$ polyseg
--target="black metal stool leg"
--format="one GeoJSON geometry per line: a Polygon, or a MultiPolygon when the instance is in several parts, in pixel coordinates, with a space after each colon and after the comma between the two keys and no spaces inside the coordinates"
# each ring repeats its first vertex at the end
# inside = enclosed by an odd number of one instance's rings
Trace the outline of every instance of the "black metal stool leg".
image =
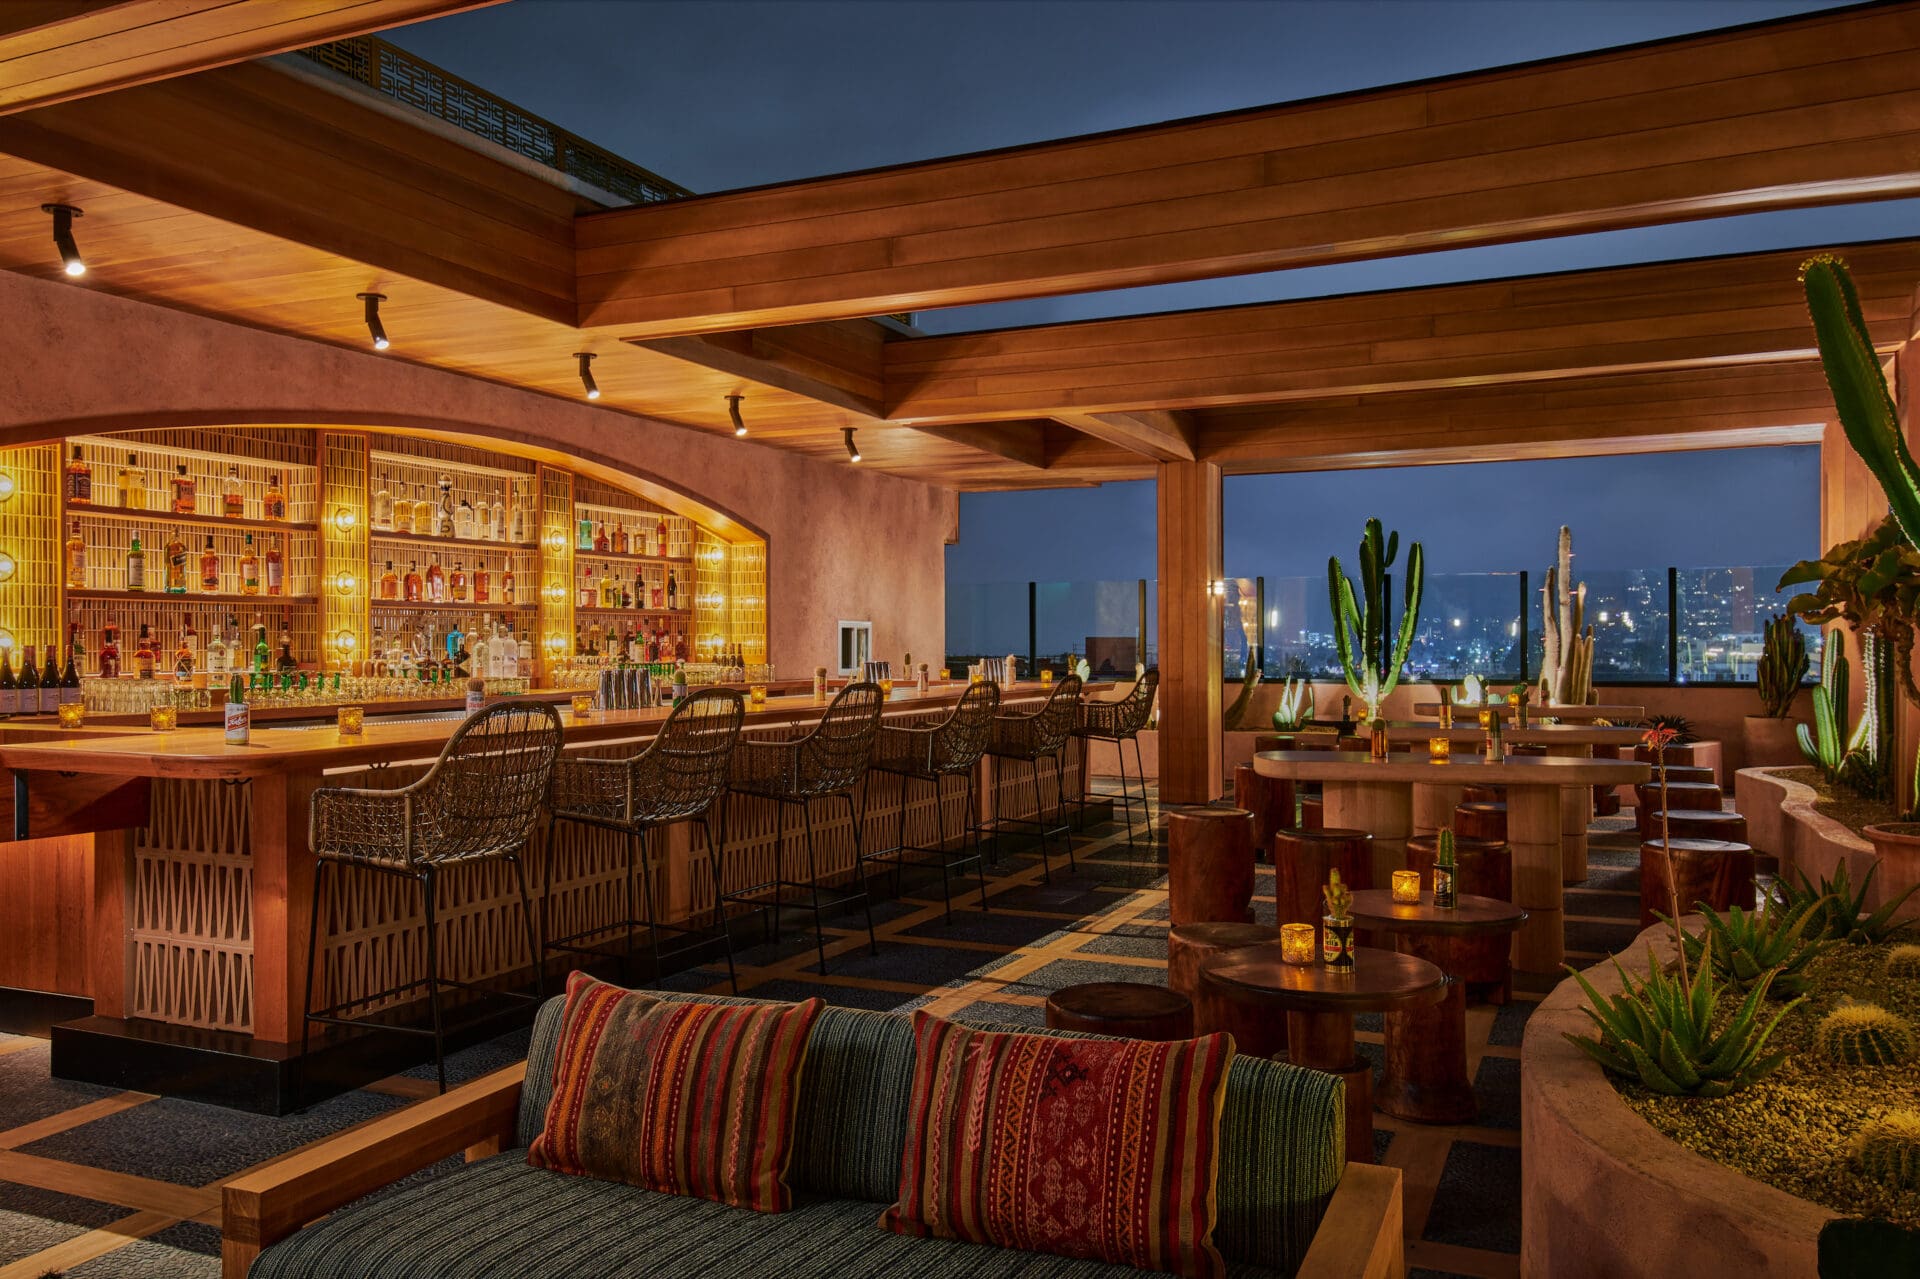
{"type": "Polygon", "coordinates": [[[536,933],[534,919],[526,877],[520,855],[508,854],[508,860],[512,863],[523,907],[523,913],[529,945],[529,953],[534,972],[535,997],[537,1001],[544,1003],[544,967],[543,956],[536,933]]]}
{"type": "Polygon", "coordinates": [[[432,1018],[435,1062],[440,1094],[446,1091],[444,1035],[438,975],[436,930],[435,875],[429,867],[419,875],[423,890],[425,916],[425,955],[430,1009],[432,1018]]]}
{"type": "Polygon", "coordinates": [[[979,909],[984,913],[989,912],[984,853],[974,802],[976,786],[975,773],[970,769],[965,775],[966,788],[961,837],[964,842],[971,835],[980,896],[979,909]]]}
{"type": "Polygon", "coordinates": [[[731,992],[738,996],[738,985],[729,918],[724,890],[724,843],[725,821],[721,820],[721,843],[716,844],[710,818],[704,815],[700,820],[708,850],[715,897],[715,910],[722,933],[731,992]]]}
{"type": "Polygon", "coordinates": [[[1029,761],[1030,788],[1033,800],[1033,822],[1038,833],[1043,871],[1043,883],[1051,884],[1049,851],[1050,837],[1045,824],[1045,813],[1039,785],[1039,761],[1037,756],[1029,761]]]}
{"type": "Polygon", "coordinates": [[[944,829],[941,800],[941,778],[936,774],[930,779],[933,805],[933,826],[936,846],[936,854],[941,874],[945,924],[952,926],[952,892],[948,853],[945,848],[944,829]]]}
{"type": "Polygon", "coordinates": [[[635,844],[638,838],[630,831],[623,834],[625,857],[625,888],[623,901],[626,939],[621,961],[622,981],[632,984],[632,964],[635,942],[635,927],[638,911],[635,844]]]}
{"type": "Polygon", "coordinates": [[[1064,771],[1061,753],[1057,753],[1049,757],[1053,764],[1056,777],[1056,798],[1055,817],[1065,841],[1070,874],[1074,872],[1075,868],[1073,841],[1071,826],[1066,817],[1064,803],[1064,771]]]}
{"type": "Polygon", "coordinates": [[[558,816],[550,816],[547,834],[540,915],[540,939],[541,947],[537,960],[542,975],[547,955],[547,941],[552,935],[553,929],[550,918],[555,863],[559,854],[557,839],[558,816]]]}
{"type": "Polygon", "coordinates": [[[763,940],[767,935],[767,931],[770,926],[772,944],[778,945],[780,939],[782,884],[784,877],[784,852],[786,803],[776,800],[776,840],[774,854],[773,896],[770,906],[763,908],[763,940]]]}
{"type": "Polygon", "coordinates": [[[871,907],[872,897],[866,874],[865,862],[862,856],[863,829],[866,817],[866,796],[864,792],[857,817],[852,792],[847,792],[846,797],[853,834],[854,859],[860,880],[861,897],[869,938],[870,954],[877,955],[877,940],[874,930],[871,907]]]}
{"type": "Polygon", "coordinates": [[[904,897],[903,876],[907,811],[913,778],[903,772],[899,777],[899,798],[893,863],[895,899],[904,897]]]}
{"type": "Polygon", "coordinates": [[[653,828],[647,827],[640,832],[637,839],[641,864],[639,868],[647,914],[646,921],[649,932],[649,939],[653,969],[651,978],[656,984],[662,976],[662,964],[659,943],[659,929],[656,909],[651,850],[653,828]]]}
{"type": "Polygon", "coordinates": [[[807,856],[807,867],[810,892],[809,899],[813,915],[821,975],[827,975],[827,963],[824,945],[824,934],[819,900],[820,890],[815,851],[815,844],[809,804],[803,800],[800,805],[803,817],[807,856]]]}
{"type": "Polygon", "coordinates": [[[1140,779],[1142,804],[1149,851],[1155,862],[1159,861],[1157,842],[1157,830],[1154,821],[1151,797],[1148,791],[1144,775],[1144,765],[1137,733],[1132,737],[1136,758],[1136,770],[1140,779]]]}

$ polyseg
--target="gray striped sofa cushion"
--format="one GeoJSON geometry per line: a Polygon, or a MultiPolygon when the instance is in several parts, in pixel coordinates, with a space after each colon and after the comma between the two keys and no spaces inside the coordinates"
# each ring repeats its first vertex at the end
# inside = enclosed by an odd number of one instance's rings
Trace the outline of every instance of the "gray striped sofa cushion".
{"type": "MultiPolygon", "coordinates": [[[[683,1279],[770,1276],[791,1279],[1111,1279],[1141,1273],[1124,1267],[937,1239],[912,1239],[880,1230],[876,1205],[858,1200],[805,1200],[784,1214],[759,1214],[698,1199],[658,1194],[614,1183],[527,1167],[524,1151],[510,1151],[430,1182],[409,1185],[311,1226],[261,1254],[250,1279],[683,1279]]],[[[1274,1271],[1238,1265],[1229,1272],[1237,1279],[1280,1279],[1274,1271]]]]}

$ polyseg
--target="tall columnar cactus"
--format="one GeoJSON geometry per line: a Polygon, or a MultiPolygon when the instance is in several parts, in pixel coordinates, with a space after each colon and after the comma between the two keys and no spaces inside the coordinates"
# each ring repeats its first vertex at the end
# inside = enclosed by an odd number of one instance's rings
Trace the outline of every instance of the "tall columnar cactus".
{"type": "Polygon", "coordinates": [[[1867,1003],[1845,1002],[1821,1019],[1815,1029],[1815,1045],[1827,1058],[1837,1064],[1849,1066],[1884,1066],[1905,1062],[1913,1054],[1914,1040],[1911,1025],[1903,1018],[1877,1005],[1867,1003]]]}
{"type": "Polygon", "coordinates": [[[1387,577],[1398,551],[1399,533],[1385,534],[1380,519],[1368,519],[1359,547],[1364,612],[1337,556],[1328,559],[1330,601],[1337,652],[1349,687],[1366,708],[1368,721],[1379,718],[1379,709],[1398,682],[1416,628],[1424,581],[1424,554],[1421,542],[1410,543],[1398,630],[1389,655],[1387,648],[1387,577]]]}
{"type": "Polygon", "coordinates": [[[1920,1113],[1911,1110],[1897,1109],[1865,1124],[1852,1140],[1852,1153],[1856,1165],[1873,1180],[1889,1187],[1907,1190],[1920,1190],[1920,1113]]]}
{"type": "Polygon", "coordinates": [[[1845,631],[1836,629],[1825,636],[1822,646],[1822,665],[1820,682],[1813,691],[1814,724],[1797,726],[1797,738],[1803,755],[1820,769],[1829,783],[1837,782],[1848,753],[1849,735],[1847,731],[1848,701],[1850,690],[1850,664],[1844,653],[1845,631]]]}
{"type": "Polygon", "coordinates": [[[1541,587],[1544,651],[1539,685],[1544,704],[1583,705],[1591,701],[1594,640],[1593,628],[1585,624],[1586,585],[1571,582],[1571,529],[1563,525],[1559,532],[1557,563],[1548,569],[1545,584],[1541,587]]]}
{"type": "Polygon", "coordinates": [[[1766,622],[1762,656],[1756,670],[1757,688],[1766,717],[1779,719],[1789,715],[1793,701],[1809,669],[1809,663],[1804,636],[1794,619],[1782,613],[1766,622]]]}

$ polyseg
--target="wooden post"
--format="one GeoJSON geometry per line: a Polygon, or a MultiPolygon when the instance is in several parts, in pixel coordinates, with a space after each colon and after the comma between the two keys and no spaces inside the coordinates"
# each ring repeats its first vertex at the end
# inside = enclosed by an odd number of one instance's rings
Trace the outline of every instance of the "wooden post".
{"type": "MultiPolygon", "coordinates": [[[[310,801],[319,781],[317,773],[264,773],[251,780],[251,831],[254,955],[253,1035],[257,1040],[284,1044],[298,1041],[304,1016],[305,975],[314,884],[314,861],[308,842],[310,801]]],[[[316,986],[316,1004],[327,998],[325,992],[316,986]]]]}
{"type": "Polygon", "coordinates": [[[1216,463],[1175,461],[1157,466],[1157,547],[1159,578],[1159,712],[1160,798],[1168,804],[1206,803],[1220,795],[1223,781],[1221,611],[1211,585],[1223,576],[1221,470],[1216,463]]]}

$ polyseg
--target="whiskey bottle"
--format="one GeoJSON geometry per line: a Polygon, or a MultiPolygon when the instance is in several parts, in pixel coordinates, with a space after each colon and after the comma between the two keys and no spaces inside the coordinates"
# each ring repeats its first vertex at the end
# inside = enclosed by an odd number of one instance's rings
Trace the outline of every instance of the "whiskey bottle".
{"type": "Polygon", "coordinates": [[[448,589],[451,600],[457,603],[463,603],[467,600],[469,580],[462,561],[457,561],[448,578],[448,589]]]}
{"type": "Polygon", "coordinates": [[[482,560],[477,563],[472,579],[473,600],[477,604],[491,603],[491,574],[482,560]]]}
{"type": "Polygon", "coordinates": [[[134,657],[135,674],[140,679],[152,679],[155,673],[156,655],[149,625],[141,622],[134,657]]]}
{"type": "Polygon", "coordinates": [[[629,550],[629,536],[622,521],[615,525],[611,541],[613,552],[619,554],[627,554],[629,550]]]}
{"type": "Polygon", "coordinates": [[[399,597],[399,577],[395,570],[393,561],[389,558],[385,563],[385,570],[380,578],[379,587],[379,598],[384,601],[396,601],[399,597]]]}
{"type": "Polygon", "coordinates": [[[172,496],[171,503],[171,510],[173,514],[190,515],[196,514],[196,482],[188,473],[188,469],[186,463],[178,463],[176,467],[176,474],[171,481],[172,496]]]}
{"type": "Polygon", "coordinates": [[[392,531],[408,534],[415,533],[414,504],[405,494],[403,490],[397,500],[393,501],[391,517],[392,531]]]}
{"type": "Polygon", "coordinates": [[[270,474],[269,483],[263,502],[263,518],[269,521],[285,521],[287,517],[287,501],[283,487],[281,473],[275,472],[270,474]]]}
{"type": "Polygon", "coordinates": [[[371,527],[377,531],[390,532],[394,530],[395,508],[386,473],[382,472],[380,476],[380,484],[372,500],[370,513],[371,527]]]}
{"type": "Polygon", "coordinates": [[[127,554],[125,578],[126,588],[129,592],[143,592],[147,589],[146,580],[146,556],[139,535],[136,531],[131,537],[130,549],[127,554]]]}
{"type": "Polygon", "coordinates": [[[251,532],[245,534],[243,552],[239,562],[241,593],[247,595],[257,595],[260,590],[260,562],[254,548],[253,536],[251,532]]]}
{"type": "Polygon", "coordinates": [[[439,604],[446,602],[446,589],[445,574],[439,562],[439,553],[433,552],[425,581],[427,602],[439,604]]]}
{"type": "Polygon", "coordinates": [[[230,464],[222,483],[222,510],[225,518],[234,519],[245,518],[245,501],[243,485],[238,473],[237,464],[230,464]]]}
{"type": "Polygon", "coordinates": [[[432,535],[434,528],[434,506],[427,496],[426,485],[415,485],[415,499],[412,510],[413,518],[413,532],[420,536],[432,535]]]}
{"type": "Polygon", "coordinates": [[[136,454],[128,453],[125,465],[118,471],[117,480],[121,508],[130,510],[144,509],[146,504],[145,481],[144,471],[138,466],[136,454]]]}
{"type": "Polygon", "coordinates": [[[593,548],[596,553],[606,554],[611,550],[611,540],[605,522],[602,520],[597,523],[595,530],[593,548]]]}
{"type": "Polygon", "coordinates": [[[102,626],[102,637],[99,658],[99,674],[104,678],[117,678],[121,672],[121,660],[118,642],[118,628],[111,620],[102,626]]]}
{"type": "Polygon", "coordinates": [[[91,503],[91,466],[85,459],[80,445],[74,445],[71,458],[65,470],[65,488],[66,500],[69,504],[84,505],[91,503]]]}
{"type": "Polygon", "coordinates": [[[284,555],[280,545],[279,534],[271,534],[264,560],[264,570],[266,594],[270,596],[278,596],[283,594],[284,586],[284,555]]]}
{"type": "Polygon", "coordinates": [[[417,569],[417,562],[410,562],[409,568],[404,580],[404,598],[406,602],[414,603],[423,602],[423,580],[417,569]]]}
{"type": "Polygon", "coordinates": [[[220,560],[214,544],[214,537],[210,534],[205,537],[205,545],[200,558],[200,570],[201,588],[204,593],[219,593],[221,582],[220,560]]]}
{"type": "Polygon", "coordinates": [[[70,535],[66,543],[66,584],[69,589],[82,590],[86,588],[86,545],[81,530],[80,520],[72,521],[70,535]]]}
{"type": "Polygon", "coordinates": [[[187,590],[187,547],[177,527],[166,544],[164,561],[165,593],[183,596],[187,590]]]}

